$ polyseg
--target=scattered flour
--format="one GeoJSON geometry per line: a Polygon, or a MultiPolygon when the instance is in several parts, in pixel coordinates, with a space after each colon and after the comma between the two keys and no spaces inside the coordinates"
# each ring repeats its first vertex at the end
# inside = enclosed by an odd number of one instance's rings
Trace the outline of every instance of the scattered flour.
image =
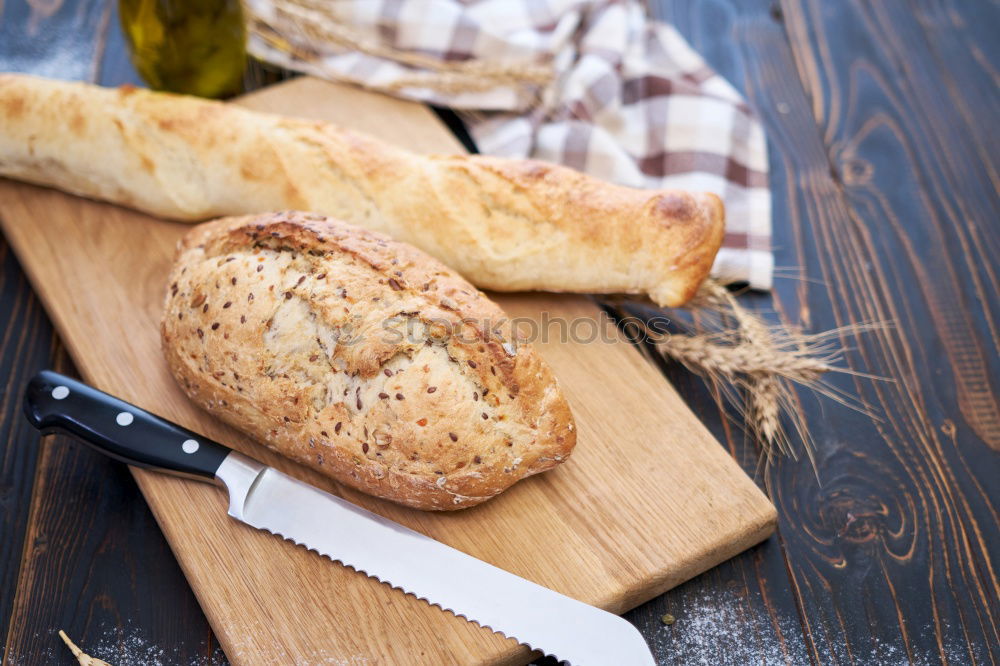
{"type": "MultiPolygon", "coordinates": [[[[807,666],[814,664],[853,664],[857,666],[936,666],[944,663],[955,666],[976,663],[991,663],[988,654],[989,650],[980,645],[970,654],[964,642],[958,640],[959,632],[944,630],[945,639],[943,655],[937,651],[908,655],[902,641],[891,642],[872,637],[870,650],[860,651],[856,645],[851,653],[841,644],[834,647],[818,645],[818,654],[810,655],[802,638],[797,617],[777,621],[784,645],[776,639],[771,617],[748,615],[748,607],[735,592],[721,591],[703,594],[683,601],[680,606],[672,605],[668,611],[676,617],[675,624],[653,628],[654,636],[650,642],[658,664],[689,666],[807,666]]],[[[921,634],[920,646],[935,645],[932,628],[928,627],[921,634]]]]}
{"type": "MultiPolygon", "coordinates": [[[[77,636],[72,637],[82,651],[94,658],[103,660],[114,666],[227,666],[228,662],[221,649],[216,644],[211,654],[186,660],[182,659],[181,654],[189,651],[174,647],[155,646],[142,636],[142,632],[128,625],[124,630],[112,629],[105,631],[97,641],[77,636]]],[[[32,636],[36,643],[29,654],[21,655],[8,652],[2,662],[6,666],[27,666],[40,663],[49,664],[66,664],[75,663],[70,651],[58,635],[58,629],[53,628],[51,632],[37,632],[32,636]]],[[[200,652],[207,653],[207,647],[202,643],[200,652]]]]}
{"type": "Polygon", "coordinates": [[[658,664],[672,664],[698,666],[740,666],[754,664],[762,666],[783,666],[787,664],[809,664],[803,644],[800,652],[786,655],[784,650],[789,650],[791,646],[782,647],[776,643],[764,641],[763,637],[771,638],[769,619],[746,617],[746,606],[733,594],[723,592],[689,599],[678,608],[671,604],[670,613],[676,617],[674,624],[656,629],[650,642],[658,664]]]}
{"type": "MultiPolygon", "coordinates": [[[[844,646],[821,647],[813,659],[801,638],[797,618],[779,619],[779,629],[785,642],[782,646],[777,639],[769,617],[748,615],[748,607],[734,591],[720,591],[682,598],[668,610],[677,618],[673,625],[663,626],[657,618],[655,627],[641,627],[646,634],[652,628],[651,646],[658,664],[686,666],[809,666],[815,664],[852,664],[856,666],[927,666],[990,663],[990,650],[980,644],[970,655],[964,643],[955,639],[959,633],[944,628],[945,642],[942,656],[936,651],[908,656],[901,641],[892,643],[873,638],[871,650],[859,652],[857,647],[849,654],[844,646]]],[[[99,640],[82,640],[77,643],[85,652],[114,666],[227,666],[228,662],[219,646],[214,645],[211,655],[185,660],[181,659],[182,648],[154,645],[144,638],[140,630],[128,625],[124,630],[111,629],[102,634],[99,640]]],[[[33,637],[37,642],[30,655],[19,656],[0,647],[0,662],[6,666],[28,666],[39,663],[54,664],[72,663],[70,654],[54,629],[50,632],[37,632],[33,637]]],[[[302,663],[311,666],[363,666],[372,662],[365,656],[343,658],[318,650],[302,663]]],[[[933,630],[929,627],[919,634],[919,645],[934,645],[933,630]]],[[[203,643],[199,652],[207,652],[203,643]]]]}

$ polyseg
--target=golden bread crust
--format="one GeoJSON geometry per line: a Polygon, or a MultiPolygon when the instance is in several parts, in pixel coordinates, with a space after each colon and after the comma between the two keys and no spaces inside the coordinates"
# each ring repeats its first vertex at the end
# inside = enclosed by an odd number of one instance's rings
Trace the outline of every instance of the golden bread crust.
{"type": "Polygon", "coordinates": [[[331,124],[256,112],[222,103],[131,88],[111,89],[13,74],[0,75],[0,174],[122,204],[159,216],[188,221],[293,208],[326,214],[414,245],[441,260],[481,288],[508,291],[526,290],[645,294],[662,306],[677,306],[688,300],[707,275],[723,239],[723,207],[716,196],[678,191],[633,189],[610,184],[565,167],[534,161],[470,155],[422,156],[331,124]]]}
{"type": "Polygon", "coordinates": [[[164,352],[175,378],[196,403],[280,453],[365,492],[420,509],[457,509],[480,503],[527,476],[549,469],[568,457],[576,441],[571,411],[549,368],[531,346],[517,343],[503,311],[458,275],[421,251],[376,233],[314,214],[290,212],[218,220],[195,227],[183,240],[169,280],[161,329],[164,352]]]}

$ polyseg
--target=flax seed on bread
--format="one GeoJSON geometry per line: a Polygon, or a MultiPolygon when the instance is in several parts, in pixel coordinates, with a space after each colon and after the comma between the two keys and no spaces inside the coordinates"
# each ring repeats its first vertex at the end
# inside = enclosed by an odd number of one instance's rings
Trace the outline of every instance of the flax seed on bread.
{"type": "Polygon", "coordinates": [[[468,507],[490,498],[522,478],[549,469],[567,458],[575,443],[575,429],[568,405],[548,366],[530,346],[517,343],[501,309],[454,272],[417,249],[375,233],[314,214],[276,213],[214,221],[194,228],[183,240],[169,281],[161,329],[164,352],[174,376],[190,397],[204,408],[288,457],[363,491],[416,508],[446,510],[468,507]]]}

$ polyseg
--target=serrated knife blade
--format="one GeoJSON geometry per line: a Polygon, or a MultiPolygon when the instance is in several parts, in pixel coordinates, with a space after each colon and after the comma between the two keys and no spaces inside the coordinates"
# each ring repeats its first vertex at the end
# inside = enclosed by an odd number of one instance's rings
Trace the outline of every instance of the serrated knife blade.
{"type": "Polygon", "coordinates": [[[561,594],[482,561],[424,535],[300,481],[196,433],[68,377],[45,370],[32,379],[25,390],[24,411],[31,424],[45,432],[59,430],[77,436],[104,453],[128,463],[224,484],[229,492],[229,515],[252,527],[271,532],[466,619],[574,666],[650,666],[655,662],[642,636],[631,624],[617,616],[561,594]]]}
{"type": "Polygon", "coordinates": [[[216,474],[230,488],[230,515],[253,527],[271,532],[414,596],[574,666],[607,665],[649,666],[655,664],[646,642],[636,628],[622,618],[556,592],[477,559],[447,545],[238,454],[229,455],[216,474]]]}

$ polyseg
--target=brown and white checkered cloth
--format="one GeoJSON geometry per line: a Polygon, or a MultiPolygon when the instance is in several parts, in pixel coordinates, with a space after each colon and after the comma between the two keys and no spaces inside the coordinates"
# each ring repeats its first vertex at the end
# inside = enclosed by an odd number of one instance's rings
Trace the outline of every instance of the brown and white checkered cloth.
{"type": "Polygon", "coordinates": [[[727,211],[727,233],[713,271],[716,276],[746,282],[758,289],[770,289],[773,269],[767,151],[762,127],[737,91],[709,68],[672,26],[650,19],[636,0],[247,0],[251,52],[264,60],[319,76],[350,81],[404,97],[460,110],[481,153],[513,157],[530,157],[562,164],[627,186],[712,191],[723,198],[727,211]]]}

